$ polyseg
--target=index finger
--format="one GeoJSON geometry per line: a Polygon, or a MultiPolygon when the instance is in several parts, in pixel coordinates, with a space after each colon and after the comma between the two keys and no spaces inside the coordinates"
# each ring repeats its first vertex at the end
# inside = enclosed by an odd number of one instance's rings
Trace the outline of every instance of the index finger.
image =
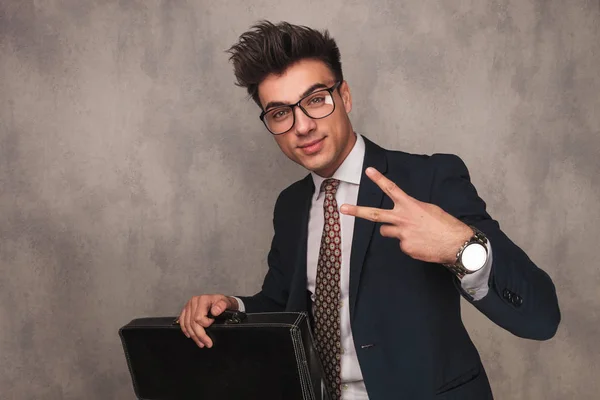
{"type": "Polygon", "coordinates": [[[190,338],[190,336],[185,325],[186,308],[185,310],[185,307],[178,318],[177,317],[176,323],[180,325],[180,328],[185,335],[186,337],[190,338]]]}
{"type": "Polygon", "coordinates": [[[392,181],[386,177],[373,167],[368,167],[365,172],[367,176],[391,198],[395,204],[406,200],[409,196],[392,181]]]}

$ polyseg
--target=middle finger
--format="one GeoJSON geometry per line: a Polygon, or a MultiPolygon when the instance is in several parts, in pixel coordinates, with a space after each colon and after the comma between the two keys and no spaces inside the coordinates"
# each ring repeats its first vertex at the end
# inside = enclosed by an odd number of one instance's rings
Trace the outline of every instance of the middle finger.
{"type": "Polygon", "coordinates": [[[393,223],[394,219],[391,210],[387,210],[383,209],[345,204],[339,210],[344,214],[349,215],[369,220],[375,222],[389,223],[393,223]]]}

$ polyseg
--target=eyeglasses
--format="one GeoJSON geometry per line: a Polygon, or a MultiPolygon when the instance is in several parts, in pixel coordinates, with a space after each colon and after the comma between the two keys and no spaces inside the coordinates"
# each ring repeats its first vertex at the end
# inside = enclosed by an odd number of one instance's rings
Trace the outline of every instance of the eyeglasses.
{"type": "Polygon", "coordinates": [[[340,81],[331,86],[333,87],[318,90],[304,97],[294,104],[275,107],[266,111],[263,111],[259,117],[271,134],[276,135],[283,134],[291,130],[295,123],[295,115],[294,108],[299,107],[305,115],[313,119],[322,119],[332,114],[335,110],[335,103],[333,97],[333,92],[339,87],[342,82],[340,81]]]}

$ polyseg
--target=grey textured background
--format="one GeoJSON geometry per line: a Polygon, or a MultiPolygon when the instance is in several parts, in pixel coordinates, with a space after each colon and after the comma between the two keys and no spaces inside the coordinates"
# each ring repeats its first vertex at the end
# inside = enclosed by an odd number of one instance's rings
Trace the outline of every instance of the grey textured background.
{"type": "Polygon", "coordinates": [[[258,109],[234,83],[225,51],[254,21],[265,18],[329,28],[341,47],[345,74],[356,100],[352,118],[356,129],[385,147],[420,153],[449,152],[461,155],[472,172],[473,181],[506,232],[555,280],[564,319],[555,339],[541,343],[519,339],[497,327],[469,306],[463,315],[482,356],[497,399],[593,399],[600,392],[598,238],[600,234],[600,3],[596,1],[521,0],[505,1],[341,1],[252,2],[234,1],[49,1],[0,0],[0,395],[2,399],[133,399],[133,392],[116,330],[135,316],[176,315],[189,296],[206,292],[249,294],[260,288],[271,234],[272,208],[279,190],[305,173],[286,159],[257,120],[258,109]]]}

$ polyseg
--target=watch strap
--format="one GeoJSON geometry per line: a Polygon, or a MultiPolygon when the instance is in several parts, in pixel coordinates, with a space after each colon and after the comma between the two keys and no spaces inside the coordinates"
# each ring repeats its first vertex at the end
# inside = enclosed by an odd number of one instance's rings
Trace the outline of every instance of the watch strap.
{"type": "Polygon", "coordinates": [[[454,264],[443,264],[461,280],[465,275],[470,274],[477,271],[471,271],[464,267],[461,261],[461,257],[465,249],[471,244],[480,244],[487,248],[488,240],[484,233],[472,225],[468,225],[474,232],[473,236],[462,245],[459,249],[457,253],[456,260],[454,264]]]}

